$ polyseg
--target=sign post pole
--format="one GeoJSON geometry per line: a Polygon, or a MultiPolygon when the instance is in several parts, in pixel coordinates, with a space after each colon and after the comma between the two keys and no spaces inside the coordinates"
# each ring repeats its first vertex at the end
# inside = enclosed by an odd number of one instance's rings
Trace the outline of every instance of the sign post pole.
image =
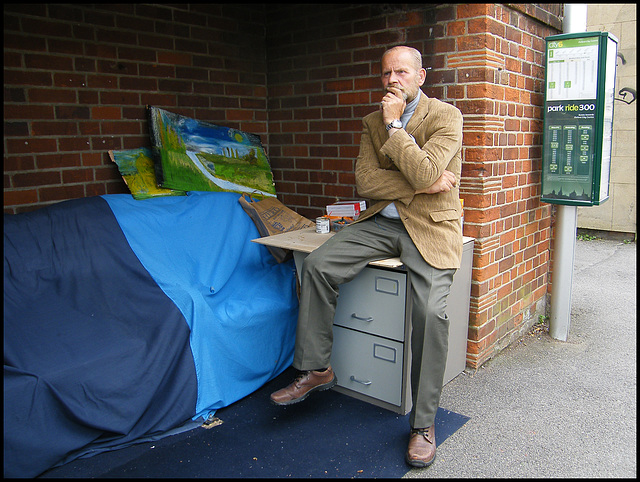
{"type": "MultiPolygon", "coordinates": [[[[552,338],[563,341],[567,340],[570,324],[573,270],[577,227],[577,206],[572,205],[558,204],[556,213],[554,265],[552,276],[551,307],[549,325],[549,333],[552,338]]],[[[581,32],[586,31],[587,13],[587,4],[565,4],[565,16],[563,28],[564,33],[581,32]]]]}
{"type": "Polygon", "coordinates": [[[552,338],[563,341],[567,340],[570,324],[572,289],[572,281],[575,252],[575,247],[577,228],[577,205],[558,205],[556,215],[554,260],[552,276],[551,305],[549,325],[549,333],[552,338]]]}

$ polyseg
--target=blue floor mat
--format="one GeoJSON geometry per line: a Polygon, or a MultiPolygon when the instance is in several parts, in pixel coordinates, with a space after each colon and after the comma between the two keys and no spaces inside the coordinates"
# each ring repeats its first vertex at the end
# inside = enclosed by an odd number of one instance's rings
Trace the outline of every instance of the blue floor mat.
{"type": "MultiPolygon", "coordinates": [[[[217,412],[216,416],[223,423],[210,429],[199,428],[153,442],[74,461],[68,465],[51,470],[43,477],[206,477],[210,478],[271,477],[321,477],[326,478],[377,477],[400,478],[410,470],[404,461],[409,429],[408,415],[402,416],[331,390],[315,394],[303,402],[286,407],[273,406],[269,400],[269,394],[292,381],[295,372],[289,368],[285,372],[249,396],[217,412]]],[[[438,446],[468,421],[468,417],[439,408],[436,418],[436,434],[438,446]]]]}

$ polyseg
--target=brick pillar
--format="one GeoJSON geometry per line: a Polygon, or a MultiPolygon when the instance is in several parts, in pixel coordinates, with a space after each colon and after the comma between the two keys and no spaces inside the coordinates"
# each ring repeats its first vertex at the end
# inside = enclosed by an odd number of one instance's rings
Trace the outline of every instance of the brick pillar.
{"type": "Polygon", "coordinates": [[[456,6],[456,17],[446,24],[446,37],[455,39],[455,49],[446,55],[443,70],[456,71],[456,82],[448,88],[448,97],[456,97],[455,104],[464,113],[463,166],[460,196],[464,199],[464,234],[475,238],[467,364],[476,368],[530,328],[544,312],[546,305],[551,210],[549,205],[540,203],[540,183],[542,126],[544,37],[555,32],[531,18],[503,5],[495,4],[465,4],[456,6]]]}

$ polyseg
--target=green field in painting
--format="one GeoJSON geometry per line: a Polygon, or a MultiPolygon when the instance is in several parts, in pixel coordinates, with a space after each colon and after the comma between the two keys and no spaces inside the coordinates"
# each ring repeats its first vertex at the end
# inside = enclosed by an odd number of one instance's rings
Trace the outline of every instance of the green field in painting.
{"type": "Polygon", "coordinates": [[[270,170],[270,167],[266,161],[261,163],[254,157],[255,161],[248,161],[241,159],[231,158],[215,154],[201,153],[197,153],[199,158],[212,175],[253,189],[257,189],[262,191],[275,193],[272,174],[270,170]],[[212,171],[210,165],[214,166],[212,171]]]}
{"type": "Polygon", "coordinates": [[[163,176],[162,186],[168,188],[193,191],[221,191],[221,189],[203,175],[193,163],[184,151],[160,150],[163,176]]]}
{"type": "MultiPolygon", "coordinates": [[[[210,174],[219,179],[228,181],[253,189],[275,194],[275,190],[271,170],[242,160],[214,154],[196,153],[199,159],[210,174]]],[[[220,187],[206,177],[194,164],[184,151],[161,150],[163,177],[163,187],[182,190],[201,191],[223,191],[220,187]]]]}

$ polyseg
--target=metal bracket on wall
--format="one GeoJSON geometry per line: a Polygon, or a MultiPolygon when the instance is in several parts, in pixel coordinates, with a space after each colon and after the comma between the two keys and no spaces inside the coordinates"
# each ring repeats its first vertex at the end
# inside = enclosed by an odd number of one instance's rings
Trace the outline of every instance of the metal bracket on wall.
{"type": "MultiPolygon", "coordinates": [[[[636,90],[628,87],[624,87],[617,93],[623,98],[613,98],[616,100],[624,102],[628,104],[633,103],[636,99],[636,90]],[[626,96],[628,92],[631,96],[631,99],[627,101],[626,96]]],[[[621,59],[622,65],[626,65],[626,60],[623,54],[618,51],[617,56],[621,59]]]]}
{"type": "Polygon", "coordinates": [[[624,87],[617,93],[623,98],[619,98],[617,97],[613,99],[616,100],[624,102],[628,104],[629,104],[633,103],[636,99],[637,94],[635,89],[624,87]],[[628,94],[632,95],[630,100],[625,99],[627,94],[628,94]]]}

